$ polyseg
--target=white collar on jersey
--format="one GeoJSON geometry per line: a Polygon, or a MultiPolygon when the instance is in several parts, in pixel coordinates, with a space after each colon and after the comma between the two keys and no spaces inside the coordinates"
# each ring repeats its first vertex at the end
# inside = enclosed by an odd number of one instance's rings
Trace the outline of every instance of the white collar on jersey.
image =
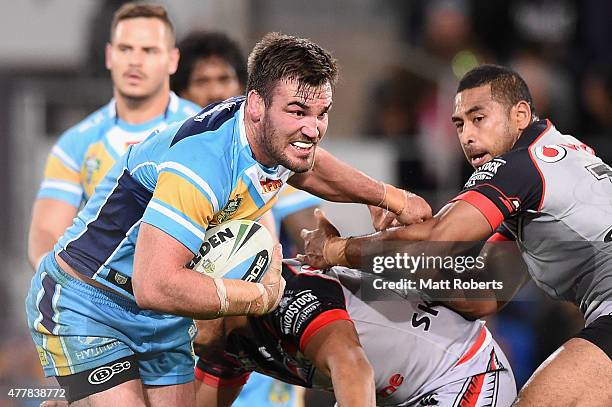
{"type": "MultiPolygon", "coordinates": [[[[173,114],[177,112],[179,107],[179,97],[172,91],[170,91],[170,97],[168,105],[166,109],[166,116],[169,112],[173,114]]],[[[109,118],[113,119],[116,118],[117,113],[116,108],[116,103],[115,98],[112,98],[108,105],[108,112],[109,118]]]]}

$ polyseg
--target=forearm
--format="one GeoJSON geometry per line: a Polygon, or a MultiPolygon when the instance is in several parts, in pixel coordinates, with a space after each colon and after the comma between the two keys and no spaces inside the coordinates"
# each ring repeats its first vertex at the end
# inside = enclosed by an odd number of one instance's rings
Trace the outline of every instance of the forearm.
{"type": "Polygon", "coordinates": [[[185,268],[170,272],[166,271],[152,272],[146,282],[137,278],[133,279],[135,298],[141,308],[151,309],[156,311],[200,319],[206,319],[215,318],[221,315],[247,315],[260,313],[265,305],[262,290],[258,287],[258,283],[252,283],[239,280],[222,279],[227,301],[225,305],[219,292],[219,282],[215,283],[214,279],[185,268]],[[157,275],[163,278],[153,278],[157,275]]]}
{"type": "Polygon", "coordinates": [[[433,230],[437,223],[437,218],[433,218],[422,223],[406,226],[393,228],[367,235],[358,237],[352,237],[346,241],[345,255],[350,267],[359,268],[365,266],[362,259],[378,256],[392,255],[396,253],[398,248],[398,243],[400,243],[403,249],[408,253],[412,252],[416,255],[421,253],[425,244],[430,244],[423,242],[430,240],[433,230]]]}
{"type": "Polygon", "coordinates": [[[32,218],[29,231],[28,242],[28,258],[33,267],[36,267],[42,256],[52,250],[55,244],[72,222],[77,213],[77,208],[66,202],[54,199],[45,198],[36,200],[32,209],[32,218]]]}
{"type": "Polygon", "coordinates": [[[30,264],[35,269],[43,256],[53,249],[58,237],[47,231],[32,227],[30,230],[28,241],[28,259],[30,264]]]}
{"type": "Polygon", "coordinates": [[[333,385],[334,393],[337,402],[340,407],[350,406],[363,407],[376,406],[374,378],[373,370],[367,360],[359,360],[349,364],[345,364],[331,369],[331,377],[333,385]]]}
{"type": "Polygon", "coordinates": [[[290,184],[300,189],[307,191],[324,199],[336,202],[352,202],[373,205],[380,204],[384,196],[384,191],[381,183],[336,158],[325,150],[318,148],[316,154],[315,164],[311,170],[302,174],[296,174],[288,180],[290,184]]]}

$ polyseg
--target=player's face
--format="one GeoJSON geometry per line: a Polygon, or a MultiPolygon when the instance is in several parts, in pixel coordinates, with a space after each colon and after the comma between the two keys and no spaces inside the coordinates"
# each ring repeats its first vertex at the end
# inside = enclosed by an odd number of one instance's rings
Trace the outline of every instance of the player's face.
{"type": "Polygon", "coordinates": [[[328,112],[332,104],[332,89],[330,83],[316,88],[307,88],[300,89],[298,82],[281,80],[274,89],[271,104],[266,107],[263,119],[263,130],[259,141],[269,157],[275,162],[297,173],[308,171],[313,166],[316,147],[325,134],[328,124],[328,112]]]}
{"type": "Polygon", "coordinates": [[[475,169],[496,157],[510,150],[518,138],[520,133],[510,119],[510,112],[507,107],[492,98],[490,85],[486,85],[475,88],[467,89],[458,93],[455,98],[454,112],[452,118],[457,130],[458,137],[467,160],[475,169]]]}
{"type": "Polygon", "coordinates": [[[179,56],[178,51],[173,45],[173,34],[165,23],[156,18],[135,18],[120,21],[116,26],[111,43],[106,46],[106,66],[110,70],[115,89],[121,97],[138,100],[147,99],[159,95],[166,95],[169,89],[169,76],[176,71],[179,56]]]}
{"type": "Polygon", "coordinates": [[[190,76],[188,85],[184,92],[180,96],[188,99],[203,107],[211,103],[224,100],[242,93],[242,88],[235,70],[232,66],[220,57],[212,56],[212,57],[200,59],[196,61],[190,76]]]}

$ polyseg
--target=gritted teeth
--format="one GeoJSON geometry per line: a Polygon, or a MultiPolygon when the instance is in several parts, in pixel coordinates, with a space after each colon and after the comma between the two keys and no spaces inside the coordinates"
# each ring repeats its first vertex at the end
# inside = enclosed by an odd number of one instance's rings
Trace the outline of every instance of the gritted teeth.
{"type": "Polygon", "coordinates": [[[310,149],[308,148],[312,147],[313,143],[296,141],[298,142],[296,142],[290,143],[295,147],[303,149],[310,149]]]}

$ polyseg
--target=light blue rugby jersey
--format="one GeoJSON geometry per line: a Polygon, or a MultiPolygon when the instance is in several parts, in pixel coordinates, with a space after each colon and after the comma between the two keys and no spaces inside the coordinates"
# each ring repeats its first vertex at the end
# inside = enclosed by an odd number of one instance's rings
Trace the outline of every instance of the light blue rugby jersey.
{"type": "Polygon", "coordinates": [[[273,205],[281,188],[293,173],[282,166],[267,168],[255,161],[247,141],[243,118],[245,97],[236,97],[214,105],[210,105],[197,115],[181,123],[174,123],[154,137],[147,138],[144,142],[130,147],[124,157],[110,170],[86,205],[56,245],[54,251],[76,271],[132,298],[131,279],[135,244],[141,222],[146,222],[164,231],[182,243],[195,254],[202,244],[205,231],[209,224],[217,224],[230,219],[257,219],[273,205]]]}
{"type": "Polygon", "coordinates": [[[116,109],[116,103],[114,99],[62,134],[48,156],[44,174],[44,179],[40,187],[37,198],[49,198],[63,201],[78,208],[92,195],[95,188],[113,166],[127,150],[130,145],[140,143],[155,131],[164,129],[169,123],[183,120],[198,113],[200,107],[170,92],[169,102],[164,113],[143,123],[129,124],[119,118],[116,109]]]}

